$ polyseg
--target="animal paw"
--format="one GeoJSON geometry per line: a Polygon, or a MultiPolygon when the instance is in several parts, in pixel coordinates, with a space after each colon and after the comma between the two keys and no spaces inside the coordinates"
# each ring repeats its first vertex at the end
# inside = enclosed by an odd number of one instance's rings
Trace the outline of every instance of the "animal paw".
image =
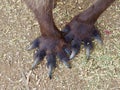
{"type": "Polygon", "coordinates": [[[83,44],[86,50],[86,58],[89,59],[90,55],[90,51],[94,48],[93,41],[95,39],[100,43],[102,44],[102,39],[101,34],[98,29],[94,26],[95,25],[91,23],[91,24],[84,21],[78,19],[78,16],[77,16],[73,18],[70,23],[68,23],[62,31],[64,35],[65,40],[69,43],[71,43],[71,46],[72,52],[70,56],[70,59],[74,58],[77,53],[78,55],[78,53],[80,50],[81,45],[83,44]]]}
{"type": "Polygon", "coordinates": [[[49,37],[42,36],[37,38],[30,44],[30,46],[26,49],[29,50],[36,49],[36,52],[34,54],[34,61],[32,65],[32,69],[34,69],[46,56],[47,63],[48,73],[50,80],[52,77],[52,72],[53,70],[56,66],[56,55],[60,60],[61,61],[69,68],[70,68],[69,59],[68,55],[70,51],[69,51],[67,43],[65,42],[63,38],[61,38],[55,37],[57,38],[49,37]]]}

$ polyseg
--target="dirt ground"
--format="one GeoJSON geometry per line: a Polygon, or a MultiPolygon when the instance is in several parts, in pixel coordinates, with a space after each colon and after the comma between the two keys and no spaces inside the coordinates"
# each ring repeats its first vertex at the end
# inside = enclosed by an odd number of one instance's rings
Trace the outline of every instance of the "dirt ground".
{"type": "MultiPolygon", "coordinates": [[[[40,35],[38,24],[35,19],[33,14],[26,6],[21,0],[0,0],[0,90],[120,90],[120,0],[116,0],[105,12],[101,15],[96,24],[100,30],[102,34],[104,39],[104,43],[102,46],[95,42],[95,49],[91,56],[90,60],[86,63],[85,54],[85,50],[82,48],[80,53],[71,61],[72,67],[71,69],[66,68],[62,63],[58,61],[58,65],[53,74],[53,79],[49,80],[47,73],[46,63],[45,59],[38,67],[38,68],[32,71],[30,70],[33,62],[33,52],[35,51],[29,51],[29,52],[25,50],[27,45],[35,38],[40,35]],[[106,33],[106,31],[108,32],[110,33],[106,33]]],[[[55,21],[59,29],[63,28],[65,24],[71,20],[73,16],[79,13],[88,7],[95,0],[63,0],[63,2],[59,1],[57,6],[54,10],[54,15],[55,21]]]]}

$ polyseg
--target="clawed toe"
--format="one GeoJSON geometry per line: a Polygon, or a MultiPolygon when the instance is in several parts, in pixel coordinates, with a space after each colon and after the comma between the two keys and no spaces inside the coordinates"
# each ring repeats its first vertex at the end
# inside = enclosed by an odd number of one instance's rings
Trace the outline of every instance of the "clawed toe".
{"type": "Polygon", "coordinates": [[[39,37],[35,39],[30,45],[30,46],[27,47],[27,49],[28,51],[39,47],[40,42],[40,38],[39,37]]]}
{"type": "Polygon", "coordinates": [[[78,55],[79,49],[80,51],[81,41],[77,39],[73,39],[75,40],[72,40],[71,44],[71,48],[72,52],[70,56],[70,59],[74,58],[77,53],[78,55]]]}
{"type": "Polygon", "coordinates": [[[35,54],[34,55],[34,61],[32,65],[32,69],[34,69],[44,58],[46,54],[44,50],[37,50],[35,54]]]}
{"type": "Polygon", "coordinates": [[[46,56],[47,62],[48,73],[50,80],[52,77],[52,72],[53,70],[56,66],[56,58],[54,54],[49,54],[46,56]]]}

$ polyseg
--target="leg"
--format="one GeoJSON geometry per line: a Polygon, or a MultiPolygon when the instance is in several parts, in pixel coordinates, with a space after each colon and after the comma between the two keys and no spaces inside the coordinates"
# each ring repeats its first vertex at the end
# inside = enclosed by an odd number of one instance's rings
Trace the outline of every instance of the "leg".
{"type": "Polygon", "coordinates": [[[66,43],[62,34],[58,29],[55,24],[53,20],[52,11],[54,3],[55,0],[24,0],[28,7],[32,10],[36,17],[36,19],[37,19],[40,26],[41,36],[34,40],[28,48],[28,50],[30,50],[36,48],[37,48],[37,50],[34,56],[34,62],[32,66],[32,69],[36,67],[36,65],[37,65],[44,59],[45,55],[47,59],[47,66],[49,71],[48,73],[51,80],[52,74],[52,70],[55,68],[56,64],[56,55],[60,53],[61,52],[65,53],[60,55],[62,56],[59,57],[63,57],[66,59],[61,58],[59,59],[62,59],[63,63],[65,63],[65,65],[69,65],[68,64],[69,59],[65,51],[67,50],[68,51],[66,48],[68,47],[68,44],[66,43]]]}
{"type": "Polygon", "coordinates": [[[94,25],[100,15],[116,0],[98,0],[86,10],[82,12],[73,18],[70,22],[70,23],[67,24],[64,29],[63,32],[65,36],[66,41],[72,44],[71,45],[72,50],[73,50],[71,55],[70,58],[71,59],[77,54],[80,48],[81,43],[84,43],[84,45],[86,49],[86,53],[87,57],[88,60],[90,55],[90,51],[93,47],[92,41],[95,39],[97,39],[98,42],[102,43],[101,35],[99,31],[94,25]]]}

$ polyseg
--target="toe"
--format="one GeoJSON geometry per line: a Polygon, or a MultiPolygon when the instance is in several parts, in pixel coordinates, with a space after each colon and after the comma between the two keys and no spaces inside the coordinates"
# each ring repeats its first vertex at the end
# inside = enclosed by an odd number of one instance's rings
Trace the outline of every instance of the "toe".
{"type": "Polygon", "coordinates": [[[52,72],[53,70],[56,66],[56,58],[54,54],[48,54],[46,57],[47,61],[48,73],[50,80],[52,77],[52,72]]]}
{"type": "Polygon", "coordinates": [[[31,50],[39,47],[40,42],[40,38],[36,38],[30,45],[27,49],[27,50],[31,50]]]}
{"type": "Polygon", "coordinates": [[[35,54],[34,55],[34,61],[32,65],[32,69],[34,69],[44,58],[46,54],[44,50],[37,50],[35,54]]]}
{"type": "Polygon", "coordinates": [[[72,52],[69,58],[71,59],[75,57],[76,53],[77,55],[80,49],[81,43],[81,41],[79,40],[75,39],[71,42],[71,46],[72,52]]]}
{"type": "Polygon", "coordinates": [[[87,39],[87,40],[84,41],[84,45],[86,50],[86,58],[89,59],[90,55],[90,50],[94,49],[93,48],[93,45],[92,40],[87,39]]]}

